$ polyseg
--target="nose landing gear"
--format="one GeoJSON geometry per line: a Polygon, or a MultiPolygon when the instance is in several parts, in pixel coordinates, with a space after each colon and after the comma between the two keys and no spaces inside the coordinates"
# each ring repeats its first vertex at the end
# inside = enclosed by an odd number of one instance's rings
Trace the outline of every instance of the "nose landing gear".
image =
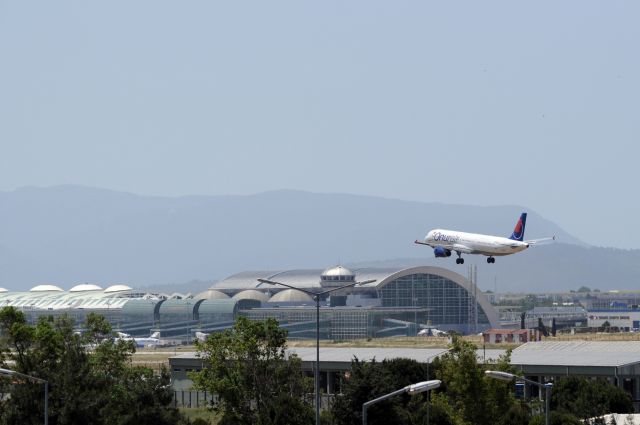
{"type": "Polygon", "coordinates": [[[485,260],[488,261],[486,262],[490,264],[495,263],[495,258],[493,257],[489,257],[485,260]]]}

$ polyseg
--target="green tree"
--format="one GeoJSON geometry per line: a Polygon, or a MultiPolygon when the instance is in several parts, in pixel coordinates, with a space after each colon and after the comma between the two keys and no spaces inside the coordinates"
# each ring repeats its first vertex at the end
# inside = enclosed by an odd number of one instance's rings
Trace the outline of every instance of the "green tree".
{"type": "MultiPolygon", "coordinates": [[[[478,362],[475,345],[455,337],[449,352],[440,357],[440,364],[436,374],[437,378],[441,380],[443,385],[440,397],[450,405],[455,415],[456,423],[463,425],[472,424],[479,425],[510,424],[515,425],[518,423],[508,422],[516,416],[510,414],[509,418],[504,417],[506,412],[513,412],[515,401],[513,386],[484,376],[486,367],[478,362]]],[[[510,351],[505,356],[501,357],[496,364],[491,365],[491,369],[514,372],[509,364],[510,351]]],[[[529,422],[527,417],[525,423],[529,422]]]]}
{"type": "MultiPolygon", "coordinates": [[[[551,425],[584,425],[584,423],[571,413],[553,411],[553,409],[550,413],[550,419],[551,425]]],[[[540,414],[533,417],[529,423],[529,425],[545,425],[545,414],[540,414]]]]}
{"type": "MultiPolygon", "coordinates": [[[[331,409],[332,423],[339,425],[358,425],[362,423],[362,404],[368,401],[397,390],[414,383],[428,380],[426,365],[409,359],[398,359],[364,362],[354,358],[351,364],[351,371],[341,386],[342,394],[334,400],[331,409]]],[[[370,406],[368,410],[368,421],[369,425],[382,424],[421,424],[424,418],[427,393],[414,396],[400,395],[370,406]]],[[[446,416],[447,412],[440,409],[437,413],[446,416]]]]}
{"type": "Polygon", "coordinates": [[[590,379],[583,377],[571,376],[559,379],[554,385],[551,400],[552,411],[571,413],[575,415],[580,419],[584,419],[601,416],[608,413],[632,413],[634,410],[631,396],[625,391],[601,379],[590,379]]]}
{"type": "Polygon", "coordinates": [[[197,342],[197,349],[204,362],[203,369],[190,375],[194,382],[196,388],[218,394],[218,402],[212,407],[222,413],[221,424],[226,425],[287,425],[308,424],[314,421],[312,405],[305,400],[304,395],[312,392],[311,381],[301,373],[301,363],[298,356],[286,356],[286,343],[287,331],[279,328],[277,320],[253,321],[240,316],[232,329],[210,335],[204,342],[197,342]]]}
{"type": "MultiPolygon", "coordinates": [[[[102,317],[89,315],[86,325],[86,331],[81,335],[74,331],[72,320],[65,316],[54,319],[41,317],[35,326],[28,324],[23,313],[13,308],[0,308],[0,330],[4,337],[0,343],[1,365],[7,368],[7,361],[12,361],[11,369],[49,381],[49,423],[62,425],[71,424],[123,425],[134,424],[176,424],[182,421],[177,410],[168,407],[171,401],[168,372],[164,370],[158,375],[147,368],[132,366],[130,357],[136,349],[131,341],[115,340],[109,337],[112,329],[102,317]]],[[[44,407],[44,388],[42,384],[37,384],[15,379],[10,389],[11,398],[0,402],[0,424],[41,424],[44,407]]],[[[4,391],[8,391],[6,378],[4,391]]]]}
{"type": "Polygon", "coordinates": [[[430,425],[528,425],[531,418],[529,407],[515,399],[513,385],[485,377],[484,371],[489,367],[495,370],[514,372],[509,363],[510,352],[489,366],[478,363],[476,348],[473,344],[454,337],[449,352],[434,360],[427,375],[427,365],[404,359],[364,362],[354,359],[349,377],[342,385],[342,394],[335,399],[331,409],[333,425],[357,425],[361,423],[361,407],[365,402],[413,383],[436,378],[442,381],[441,387],[431,393],[431,402],[427,403],[428,393],[415,396],[401,395],[373,405],[368,410],[369,424],[424,424],[428,408],[430,425]]]}

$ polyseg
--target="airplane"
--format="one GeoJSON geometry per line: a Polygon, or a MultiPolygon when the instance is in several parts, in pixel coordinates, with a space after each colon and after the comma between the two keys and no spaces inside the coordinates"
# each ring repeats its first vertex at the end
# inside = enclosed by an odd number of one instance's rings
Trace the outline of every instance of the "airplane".
{"type": "Polygon", "coordinates": [[[456,264],[465,264],[461,254],[478,254],[487,256],[487,263],[495,263],[495,256],[503,256],[513,254],[524,250],[535,244],[555,240],[555,236],[549,238],[545,238],[533,240],[524,240],[524,236],[527,213],[523,211],[512,233],[508,238],[495,236],[438,229],[431,230],[425,237],[424,242],[417,240],[414,243],[429,246],[433,248],[435,257],[450,257],[453,251],[457,254],[456,264]]]}
{"type": "Polygon", "coordinates": [[[117,332],[119,339],[128,340],[134,341],[136,347],[142,348],[147,347],[154,347],[162,344],[159,338],[160,336],[160,332],[155,332],[150,335],[150,337],[133,337],[128,334],[120,332],[117,332]]]}
{"type": "Polygon", "coordinates": [[[447,332],[431,327],[429,327],[420,330],[417,335],[420,336],[446,336],[447,332]]]}

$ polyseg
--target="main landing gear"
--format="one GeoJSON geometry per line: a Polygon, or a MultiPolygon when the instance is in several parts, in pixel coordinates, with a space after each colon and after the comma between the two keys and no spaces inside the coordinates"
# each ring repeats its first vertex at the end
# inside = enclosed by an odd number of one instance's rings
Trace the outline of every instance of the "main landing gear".
{"type": "Polygon", "coordinates": [[[489,263],[490,264],[495,263],[495,258],[490,256],[490,258],[489,256],[486,260],[488,264],[489,263]]]}
{"type": "Polygon", "coordinates": [[[458,258],[456,260],[456,264],[464,264],[464,260],[461,256],[461,252],[457,251],[458,258]]]}

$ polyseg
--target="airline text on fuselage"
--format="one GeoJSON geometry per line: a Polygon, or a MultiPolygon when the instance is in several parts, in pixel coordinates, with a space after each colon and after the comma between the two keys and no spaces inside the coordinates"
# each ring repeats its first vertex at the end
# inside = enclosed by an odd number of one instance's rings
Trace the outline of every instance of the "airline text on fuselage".
{"type": "Polygon", "coordinates": [[[453,235],[449,235],[439,232],[435,232],[433,235],[433,240],[436,241],[440,241],[452,243],[456,243],[460,241],[460,237],[458,236],[453,235]]]}

